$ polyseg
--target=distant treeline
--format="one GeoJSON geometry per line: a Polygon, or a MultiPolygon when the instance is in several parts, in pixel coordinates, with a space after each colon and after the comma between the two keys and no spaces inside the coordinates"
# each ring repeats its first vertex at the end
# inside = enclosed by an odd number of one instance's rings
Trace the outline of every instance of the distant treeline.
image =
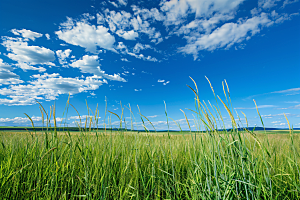
{"type": "MultiPolygon", "coordinates": [[[[44,127],[0,127],[0,131],[44,131],[47,129],[44,127]]],[[[72,132],[90,130],[89,128],[69,127],[56,127],[56,130],[59,131],[68,131],[72,132]]],[[[284,130],[288,130],[290,129],[273,128],[253,127],[248,127],[247,129],[250,131],[260,131],[267,130],[265,131],[284,130]]],[[[145,130],[134,130],[128,129],[106,128],[106,131],[129,131],[146,132],[145,130]]],[[[91,128],[91,131],[105,131],[105,129],[103,128],[91,128]]],[[[148,132],[168,132],[168,130],[158,130],[160,131],[149,130],[148,132]]],[[[169,132],[181,132],[177,130],[176,130],[169,130],[169,132]]],[[[243,131],[245,129],[243,128],[239,128],[239,131],[243,131]]],[[[300,128],[295,128],[292,130],[300,130],[300,128]]],[[[229,132],[233,130],[231,129],[225,129],[229,132]]],[[[54,130],[54,128],[48,128],[48,130],[54,130]]],[[[181,131],[183,132],[191,132],[187,130],[185,131],[181,131]]],[[[225,131],[222,129],[221,129],[217,131],[225,131]]],[[[200,132],[198,131],[191,131],[194,132],[200,132]]]]}

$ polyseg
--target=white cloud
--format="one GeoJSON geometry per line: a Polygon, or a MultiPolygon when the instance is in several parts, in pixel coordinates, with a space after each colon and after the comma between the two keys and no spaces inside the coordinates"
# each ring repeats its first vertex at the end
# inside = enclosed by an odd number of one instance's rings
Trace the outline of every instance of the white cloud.
{"type": "Polygon", "coordinates": [[[16,35],[20,35],[20,33],[22,37],[25,38],[25,41],[28,41],[28,39],[32,39],[30,40],[35,41],[35,39],[43,36],[43,34],[42,34],[28,30],[24,29],[20,30],[12,29],[11,32],[16,35]]]}
{"type": "Polygon", "coordinates": [[[133,30],[129,31],[125,31],[119,30],[115,33],[119,36],[122,37],[127,40],[135,40],[139,35],[138,33],[133,30]]]}
{"type": "Polygon", "coordinates": [[[25,85],[11,85],[7,88],[0,88],[0,95],[6,96],[8,98],[0,98],[0,104],[11,105],[28,105],[35,104],[35,100],[48,100],[46,101],[55,100],[60,94],[71,94],[71,95],[87,91],[95,90],[99,88],[103,83],[108,83],[104,80],[99,80],[99,77],[95,76],[89,76],[84,79],[76,78],[66,78],[59,75],[58,73],[50,74],[44,73],[46,74],[40,75],[40,74],[31,76],[34,80],[29,82],[29,84],[25,85]]]}
{"type": "MultiPolygon", "coordinates": [[[[272,108],[277,106],[271,105],[259,105],[261,106],[256,106],[259,108],[272,108]]],[[[234,109],[256,109],[256,107],[250,107],[249,108],[245,107],[239,107],[234,109]]]]}
{"type": "Polygon", "coordinates": [[[134,5],[132,7],[133,12],[134,10],[134,15],[136,15],[137,17],[137,15],[141,16],[143,20],[155,19],[157,21],[163,21],[165,18],[163,14],[156,8],[153,8],[149,10],[147,9],[142,9],[134,5]]]}
{"type": "Polygon", "coordinates": [[[282,7],[284,8],[286,5],[298,2],[300,0],[285,0],[282,7]]]}
{"type": "Polygon", "coordinates": [[[138,91],[142,91],[142,89],[135,89],[133,90],[137,92],[138,91]]]}
{"type": "Polygon", "coordinates": [[[6,63],[5,62],[4,64],[2,59],[0,59],[0,86],[3,85],[7,85],[23,83],[23,81],[18,78],[20,77],[16,74],[10,71],[14,70],[13,69],[11,66],[6,63]]]}
{"type": "Polygon", "coordinates": [[[118,8],[120,6],[114,2],[108,1],[109,3],[118,8]]]}
{"type": "Polygon", "coordinates": [[[185,17],[189,14],[194,13],[196,14],[196,17],[210,17],[212,14],[217,13],[227,13],[234,12],[237,7],[245,0],[213,0],[209,1],[203,0],[176,0],[170,1],[164,0],[161,4],[161,10],[165,12],[166,12],[166,20],[163,22],[167,25],[176,24],[180,24],[185,17]]]}
{"type": "Polygon", "coordinates": [[[97,26],[88,24],[87,22],[75,22],[72,18],[68,18],[66,22],[61,24],[60,30],[55,32],[58,35],[59,39],[60,39],[70,44],[80,46],[84,48],[88,51],[93,53],[97,53],[97,47],[100,47],[108,50],[115,51],[113,47],[115,40],[114,36],[111,35],[108,31],[108,29],[101,25],[97,26]]]}
{"type": "Polygon", "coordinates": [[[253,99],[255,97],[263,95],[276,94],[282,94],[286,96],[289,96],[296,95],[300,94],[300,88],[293,88],[289,89],[283,90],[271,92],[260,94],[248,96],[249,97],[245,98],[245,100],[249,99],[253,99]]]}
{"type": "Polygon", "coordinates": [[[119,42],[117,47],[116,48],[121,51],[122,54],[127,54],[136,58],[144,60],[149,61],[157,62],[158,60],[156,58],[149,56],[145,56],[142,54],[137,55],[137,54],[130,52],[129,51],[127,47],[125,46],[123,42],[119,42]]]}
{"type": "Polygon", "coordinates": [[[296,104],[300,103],[300,101],[287,101],[283,103],[296,103],[296,104]]]}
{"type": "Polygon", "coordinates": [[[273,123],[280,123],[282,121],[272,121],[274,122],[270,122],[273,123]]]}
{"type": "Polygon", "coordinates": [[[63,51],[62,50],[58,50],[57,49],[56,54],[59,60],[59,63],[64,66],[66,65],[64,64],[67,64],[66,58],[67,58],[71,55],[69,54],[73,51],[71,49],[67,49],[63,51]]]}
{"type": "Polygon", "coordinates": [[[166,85],[170,83],[170,81],[167,81],[159,79],[158,82],[163,83],[163,85],[166,85]]]}
{"type": "Polygon", "coordinates": [[[151,116],[147,116],[147,118],[154,118],[158,117],[158,115],[155,115],[151,116]]]}
{"type": "Polygon", "coordinates": [[[133,17],[130,13],[123,11],[120,12],[110,11],[107,8],[105,11],[105,19],[108,24],[111,31],[113,32],[120,31],[117,33],[122,33],[129,30],[148,35],[149,38],[154,38],[158,39],[161,35],[155,28],[150,26],[150,23],[146,20],[141,19],[140,15],[134,16],[133,17]]]}
{"type": "MultiPolygon", "coordinates": [[[[0,118],[0,123],[12,123],[16,124],[31,123],[28,117],[15,117],[13,118],[0,118]]],[[[33,122],[37,122],[42,121],[42,117],[40,117],[32,116],[31,118],[33,122]]]]}
{"type": "Polygon", "coordinates": [[[230,14],[216,14],[210,18],[206,19],[196,19],[192,21],[185,25],[181,26],[179,30],[175,31],[174,33],[180,35],[178,34],[183,34],[187,35],[194,34],[200,32],[204,32],[207,34],[211,32],[220,22],[222,22],[230,20],[234,18],[234,16],[231,12],[230,14]]]}
{"type": "Polygon", "coordinates": [[[285,110],[289,108],[287,108],[274,108],[277,110],[285,110]]]}
{"type": "MultiPolygon", "coordinates": [[[[80,115],[80,118],[77,114],[76,116],[71,116],[67,119],[70,120],[75,120],[73,119],[78,120],[80,119],[83,120],[87,118],[93,118],[94,120],[94,116],[82,115],[80,115]]],[[[99,118],[101,118],[100,116],[99,118]]]]}
{"type": "Polygon", "coordinates": [[[293,116],[296,114],[286,113],[282,113],[278,114],[275,114],[261,115],[262,117],[267,118],[271,118],[279,116],[284,116],[284,114],[288,117],[289,116],[293,116]]]}
{"type": "Polygon", "coordinates": [[[274,22],[277,24],[283,23],[283,22],[287,20],[291,20],[292,16],[295,15],[299,15],[299,13],[294,13],[289,15],[286,13],[278,14],[274,9],[271,13],[271,17],[272,17],[274,22]]]}
{"type": "Polygon", "coordinates": [[[131,62],[125,58],[121,58],[122,61],[127,62],[131,62]]]}
{"type": "Polygon", "coordinates": [[[300,109],[300,104],[294,106],[292,106],[287,109],[300,109]]]}
{"type": "Polygon", "coordinates": [[[166,85],[171,82],[169,81],[167,81],[162,84],[164,85],[166,85]]]}
{"type": "Polygon", "coordinates": [[[300,88],[293,88],[289,89],[283,90],[271,92],[272,93],[286,94],[287,95],[299,94],[300,88]]]}
{"type": "Polygon", "coordinates": [[[179,51],[189,54],[193,54],[195,59],[197,59],[198,51],[203,50],[207,50],[211,51],[216,49],[225,47],[228,48],[234,44],[239,43],[243,40],[260,32],[261,26],[268,26],[272,24],[272,21],[268,17],[267,13],[263,13],[259,16],[256,16],[252,18],[248,19],[244,21],[241,20],[236,23],[227,23],[223,25],[215,30],[210,34],[199,35],[198,37],[186,37],[189,43],[184,47],[180,48],[179,51]]]}
{"type": "Polygon", "coordinates": [[[3,85],[10,85],[23,83],[25,81],[20,80],[18,75],[12,72],[8,71],[4,71],[0,70],[0,86],[3,85]]]}
{"type": "Polygon", "coordinates": [[[137,55],[137,54],[132,53],[128,52],[128,56],[129,55],[133,56],[139,59],[150,61],[157,62],[158,60],[157,59],[150,56],[147,56],[147,57],[142,54],[137,55]]]}
{"type": "Polygon", "coordinates": [[[71,67],[80,69],[82,73],[88,73],[93,74],[99,77],[105,78],[110,80],[126,82],[127,81],[118,74],[111,75],[105,74],[105,71],[101,70],[100,67],[101,65],[98,61],[99,57],[96,55],[92,56],[86,55],[80,60],[78,60],[69,65],[71,66],[71,67]]]}
{"type": "Polygon", "coordinates": [[[105,11],[105,20],[108,24],[111,31],[114,32],[118,29],[121,30],[125,31],[125,29],[130,28],[130,20],[132,17],[133,16],[129,13],[124,11],[119,12],[111,11],[110,12],[107,8],[105,11]]]}
{"type": "Polygon", "coordinates": [[[20,68],[24,71],[31,70],[35,70],[40,72],[44,72],[47,70],[43,67],[35,67],[30,65],[26,63],[21,63],[20,61],[17,65],[16,63],[15,65],[20,68]]]}
{"type": "Polygon", "coordinates": [[[85,13],[80,16],[82,16],[81,21],[82,22],[88,23],[88,21],[90,21],[96,18],[88,13],[85,13]]]}
{"type": "Polygon", "coordinates": [[[258,6],[263,8],[265,9],[269,9],[277,5],[276,2],[280,1],[282,0],[258,0],[258,6]]]}
{"type": "Polygon", "coordinates": [[[279,124],[274,124],[278,126],[283,126],[287,124],[285,123],[281,123],[279,124]]]}
{"type": "Polygon", "coordinates": [[[50,41],[50,35],[49,34],[45,34],[45,35],[48,41],[49,39],[50,41]]]}
{"type": "Polygon", "coordinates": [[[126,6],[128,2],[127,0],[118,0],[119,4],[126,6]]]}
{"type": "Polygon", "coordinates": [[[0,69],[1,71],[6,70],[8,71],[14,69],[11,67],[12,66],[8,64],[3,62],[3,61],[0,57],[0,69]]]}
{"type": "Polygon", "coordinates": [[[104,14],[98,13],[96,14],[97,18],[97,24],[104,24],[105,23],[105,19],[103,15],[104,14]]]}
{"type": "Polygon", "coordinates": [[[22,39],[7,37],[2,37],[3,41],[2,45],[6,47],[7,51],[12,52],[7,54],[8,57],[13,60],[18,62],[17,66],[23,69],[24,70],[34,70],[45,71],[45,68],[41,67],[37,67],[29,66],[30,65],[44,64],[45,65],[53,65],[51,66],[55,65],[49,61],[51,61],[55,60],[54,52],[44,47],[34,46],[28,46],[28,43],[21,40],[22,39]]]}
{"type": "Polygon", "coordinates": [[[133,51],[134,53],[138,53],[141,51],[139,50],[152,49],[152,47],[150,46],[151,45],[138,43],[134,46],[133,51]]]}

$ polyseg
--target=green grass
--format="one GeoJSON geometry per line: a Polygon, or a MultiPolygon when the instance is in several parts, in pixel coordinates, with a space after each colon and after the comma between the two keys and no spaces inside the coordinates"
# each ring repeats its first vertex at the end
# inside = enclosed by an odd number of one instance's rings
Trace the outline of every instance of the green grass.
{"type": "MultiPolygon", "coordinates": [[[[56,126],[45,132],[0,132],[0,193],[1,199],[296,199],[300,199],[299,149],[300,145],[299,135],[291,130],[286,134],[267,134],[263,132],[238,131],[238,122],[234,121],[233,113],[230,108],[230,93],[225,91],[227,102],[216,101],[225,107],[232,119],[233,131],[217,131],[222,125],[222,118],[220,114],[218,105],[209,110],[199,99],[196,87],[195,92],[196,106],[193,112],[198,115],[199,125],[208,131],[201,133],[156,133],[121,131],[89,131],[92,126],[97,127],[97,117],[92,117],[85,122],[85,128],[78,132],[57,132],[56,126]]],[[[55,120],[55,108],[48,113],[41,108],[46,124],[51,120],[50,114],[55,120]]],[[[144,125],[148,119],[141,115],[141,119],[144,125]]],[[[123,113],[119,118],[122,128],[123,113]]],[[[68,100],[66,111],[70,104],[68,100]]],[[[168,116],[166,110],[166,117],[170,121],[168,116]]]]}

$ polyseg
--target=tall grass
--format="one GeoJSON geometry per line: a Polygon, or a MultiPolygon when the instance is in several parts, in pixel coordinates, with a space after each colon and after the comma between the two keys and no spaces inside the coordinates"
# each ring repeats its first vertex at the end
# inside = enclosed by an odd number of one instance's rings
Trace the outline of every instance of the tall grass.
{"type": "MultiPolygon", "coordinates": [[[[111,124],[111,115],[116,115],[120,121],[120,129],[126,122],[122,106],[120,115],[105,109],[104,131],[96,130],[92,131],[91,127],[98,128],[99,110],[92,112],[87,103],[88,117],[82,119],[77,111],[80,121],[77,125],[81,128],[79,133],[72,133],[67,130],[59,132],[56,126],[51,127],[51,118],[55,119],[55,105],[47,113],[39,102],[43,120],[47,121],[45,129],[41,132],[34,132],[30,134],[10,133],[1,133],[0,158],[0,193],[1,199],[296,199],[300,199],[299,146],[299,136],[294,134],[291,127],[289,135],[257,135],[246,128],[242,131],[239,126],[240,122],[235,120],[233,107],[231,103],[229,89],[224,87],[225,101],[216,95],[211,85],[216,102],[215,106],[200,99],[196,83],[194,89],[189,86],[195,94],[195,109],[190,109],[194,113],[198,129],[207,131],[198,133],[184,134],[175,136],[170,133],[159,136],[154,133],[149,133],[146,125],[146,121],[155,129],[150,120],[139,111],[139,115],[146,132],[142,133],[121,130],[113,131],[108,129],[111,124]],[[232,126],[231,131],[226,130],[220,109],[220,105],[224,106],[231,120],[232,126]],[[80,123],[85,120],[84,129],[80,123]]],[[[130,105],[124,107],[130,111],[130,126],[133,131],[136,119],[130,105]]],[[[75,109],[68,99],[65,116],[70,106],[75,109]]],[[[170,118],[166,108],[165,113],[168,126],[170,118]]],[[[180,129],[180,124],[176,123],[180,129]]]]}

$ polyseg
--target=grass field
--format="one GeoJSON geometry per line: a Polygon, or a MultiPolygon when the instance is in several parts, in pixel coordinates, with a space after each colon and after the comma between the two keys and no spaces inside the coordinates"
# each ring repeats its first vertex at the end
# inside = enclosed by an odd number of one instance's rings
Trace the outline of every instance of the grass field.
{"type": "MultiPolygon", "coordinates": [[[[213,110],[220,115],[213,116],[211,111],[200,102],[197,90],[194,90],[197,107],[195,111],[198,115],[199,121],[207,131],[201,133],[187,132],[167,132],[163,133],[119,131],[89,131],[91,126],[96,123],[96,117],[86,121],[87,128],[78,132],[58,131],[56,125],[47,131],[13,132],[0,131],[0,199],[300,199],[300,177],[299,166],[300,158],[299,153],[300,143],[298,131],[265,131],[252,132],[245,129],[240,131],[230,108],[229,89],[226,95],[227,103],[221,102],[231,117],[233,130],[219,132],[216,125],[218,119],[223,119],[217,107],[213,110]]],[[[46,125],[50,122],[52,115],[55,125],[55,107],[51,112],[46,112],[40,103],[46,125]]],[[[148,119],[141,114],[142,123],[148,119]]],[[[123,116],[117,115],[121,125],[123,116]]]]}

